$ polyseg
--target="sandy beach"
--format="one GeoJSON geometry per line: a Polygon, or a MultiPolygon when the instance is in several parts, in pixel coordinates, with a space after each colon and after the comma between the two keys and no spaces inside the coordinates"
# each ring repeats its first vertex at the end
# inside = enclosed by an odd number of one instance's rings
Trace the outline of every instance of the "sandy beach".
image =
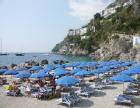
{"type": "MultiPolygon", "coordinates": [[[[122,94],[123,86],[123,84],[119,83],[117,84],[108,85],[105,89],[99,90],[95,90],[94,94],[88,98],[88,97],[81,97],[82,100],[78,103],[73,106],[75,108],[108,108],[129,108],[133,106],[119,105],[115,105],[114,100],[112,99],[114,99],[116,95],[122,94]]],[[[42,101],[35,99],[37,98],[27,97],[17,97],[5,96],[4,93],[4,87],[0,87],[0,108],[64,108],[68,107],[65,105],[59,105],[56,100],[58,99],[55,99],[42,101]]],[[[140,108],[140,96],[134,96],[135,103],[133,108],[140,108]]],[[[126,86],[127,86],[126,82],[125,85],[126,86]]]]}

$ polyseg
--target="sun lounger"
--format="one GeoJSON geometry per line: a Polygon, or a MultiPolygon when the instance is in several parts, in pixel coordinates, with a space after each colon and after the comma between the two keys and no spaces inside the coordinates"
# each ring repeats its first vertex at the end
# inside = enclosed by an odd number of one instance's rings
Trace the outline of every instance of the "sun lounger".
{"type": "Polygon", "coordinates": [[[16,89],[18,90],[10,90],[12,91],[7,90],[5,91],[5,95],[8,96],[21,96],[22,95],[20,89],[16,89]]]}
{"type": "Polygon", "coordinates": [[[66,95],[62,95],[62,97],[56,101],[60,104],[67,104],[69,107],[74,104],[80,101],[82,99],[75,93],[71,94],[70,96],[66,95]]]}
{"type": "Polygon", "coordinates": [[[75,101],[69,96],[65,96],[67,95],[63,96],[61,96],[63,97],[57,100],[58,104],[65,104],[69,106],[69,107],[75,103],[75,101]]]}
{"type": "Polygon", "coordinates": [[[104,83],[107,85],[114,83],[109,79],[104,79],[103,82],[104,83]]]}
{"type": "Polygon", "coordinates": [[[138,89],[140,88],[132,86],[128,86],[128,89],[136,90],[140,90],[138,89]]]}
{"type": "Polygon", "coordinates": [[[131,82],[128,86],[138,87],[140,85],[136,83],[137,82],[133,83],[131,82]]]}
{"type": "Polygon", "coordinates": [[[123,98],[131,100],[132,98],[133,100],[133,96],[121,94],[116,97],[119,98],[117,97],[122,98],[123,98]]]}
{"type": "Polygon", "coordinates": [[[94,93],[94,88],[88,87],[84,87],[77,91],[78,94],[82,96],[89,96],[94,93]]]}
{"type": "Polygon", "coordinates": [[[132,100],[128,99],[126,99],[118,97],[118,98],[113,99],[115,100],[115,104],[120,104],[118,103],[125,104],[134,105],[134,101],[133,103],[132,100]]]}
{"type": "Polygon", "coordinates": [[[6,92],[5,90],[5,95],[8,96],[14,96],[14,91],[12,89],[11,93],[8,89],[6,92]]]}
{"type": "Polygon", "coordinates": [[[70,96],[75,102],[79,102],[81,99],[79,95],[75,93],[71,94],[70,96]]]}
{"type": "Polygon", "coordinates": [[[94,86],[95,89],[102,89],[106,87],[106,84],[103,82],[96,82],[94,86]]]}
{"type": "Polygon", "coordinates": [[[139,94],[138,90],[126,89],[123,91],[123,94],[134,95],[139,95],[139,94]]]}
{"type": "Polygon", "coordinates": [[[36,92],[32,92],[31,95],[31,97],[35,98],[40,94],[36,92]]]}

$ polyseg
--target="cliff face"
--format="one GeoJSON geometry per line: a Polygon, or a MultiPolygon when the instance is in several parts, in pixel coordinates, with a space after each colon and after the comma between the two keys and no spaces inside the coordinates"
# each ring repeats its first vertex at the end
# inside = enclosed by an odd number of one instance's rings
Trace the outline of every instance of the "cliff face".
{"type": "Polygon", "coordinates": [[[81,49],[78,45],[75,45],[75,44],[72,40],[73,37],[69,36],[67,36],[63,41],[55,46],[52,51],[59,54],[72,55],[88,55],[89,54],[87,50],[85,50],[81,49]],[[59,47],[57,50],[58,45],[59,47]]]}
{"type": "Polygon", "coordinates": [[[98,13],[95,15],[93,19],[91,19],[89,23],[85,26],[83,26],[87,28],[78,29],[74,30],[75,29],[70,29],[65,39],[60,43],[56,45],[52,51],[60,54],[64,54],[69,55],[67,54],[74,55],[89,55],[93,57],[93,59],[95,59],[99,61],[118,60],[129,61],[136,60],[140,63],[140,51],[137,49],[133,47],[133,37],[136,34],[140,33],[140,1],[138,0],[117,0],[113,3],[111,4],[106,8],[118,7],[118,8],[115,14],[114,13],[105,18],[98,13]]]}
{"type": "Polygon", "coordinates": [[[137,16],[140,14],[140,1],[139,0],[135,0],[134,9],[134,15],[137,16]]]}
{"type": "MultiPolygon", "coordinates": [[[[93,56],[93,59],[97,59],[99,61],[104,61],[115,60],[119,60],[128,61],[132,60],[134,56],[127,56],[129,55],[133,55],[131,54],[133,49],[132,40],[133,36],[132,35],[118,34],[117,35],[118,37],[116,38],[110,38],[112,39],[108,42],[110,43],[101,43],[100,45],[100,49],[97,50],[97,52],[96,50],[94,54],[97,55],[98,53],[99,57],[100,58],[96,58],[96,56],[93,56]]],[[[112,37],[115,35],[113,34],[112,34],[112,37]]]]}

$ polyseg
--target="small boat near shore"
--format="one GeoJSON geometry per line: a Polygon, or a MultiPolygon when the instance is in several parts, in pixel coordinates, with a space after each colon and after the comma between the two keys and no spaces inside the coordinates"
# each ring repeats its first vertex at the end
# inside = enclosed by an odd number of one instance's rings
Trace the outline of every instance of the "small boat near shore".
{"type": "Polygon", "coordinates": [[[24,56],[24,53],[15,53],[16,56],[24,56]]]}

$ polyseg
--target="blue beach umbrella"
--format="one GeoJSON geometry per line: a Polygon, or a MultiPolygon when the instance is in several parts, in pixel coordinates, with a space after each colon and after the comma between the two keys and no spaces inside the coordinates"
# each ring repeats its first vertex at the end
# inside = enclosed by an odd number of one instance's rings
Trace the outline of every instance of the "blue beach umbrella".
{"type": "Polygon", "coordinates": [[[43,69],[47,72],[49,72],[53,70],[50,68],[47,68],[43,69]]]}
{"type": "Polygon", "coordinates": [[[103,62],[99,64],[99,67],[107,66],[111,65],[115,65],[120,64],[125,62],[122,61],[111,61],[107,62],[103,62]]]}
{"type": "Polygon", "coordinates": [[[84,76],[93,74],[89,71],[81,70],[83,71],[80,71],[74,74],[74,76],[84,76]]]}
{"type": "Polygon", "coordinates": [[[111,78],[112,81],[127,82],[137,81],[135,79],[127,75],[123,74],[121,75],[117,75],[111,78]]]}
{"type": "Polygon", "coordinates": [[[74,84],[79,83],[78,79],[75,78],[71,76],[66,76],[62,77],[57,80],[56,79],[56,84],[62,86],[68,87],[69,86],[76,85],[74,84]]]}
{"type": "Polygon", "coordinates": [[[39,73],[31,74],[30,78],[40,78],[49,77],[51,75],[41,72],[39,73]]]}
{"type": "Polygon", "coordinates": [[[140,71],[132,70],[127,70],[120,72],[120,74],[124,74],[131,75],[140,74],[140,71]]]}
{"type": "Polygon", "coordinates": [[[58,76],[67,74],[66,70],[62,68],[57,68],[56,70],[55,68],[54,76],[58,76]]]}
{"type": "Polygon", "coordinates": [[[111,67],[107,66],[102,68],[101,69],[106,71],[112,69],[111,67]]]}
{"type": "Polygon", "coordinates": [[[0,73],[4,73],[5,72],[9,70],[7,69],[0,69],[0,73]]]}
{"type": "Polygon", "coordinates": [[[51,65],[45,65],[45,69],[44,67],[45,70],[49,69],[53,70],[55,68],[51,65]]]}
{"type": "Polygon", "coordinates": [[[30,78],[43,78],[41,76],[36,73],[32,74],[31,74],[30,78]]]}
{"type": "MultiPolygon", "coordinates": [[[[127,82],[137,81],[135,79],[127,75],[123,74],[118,74],[120,75],[117,75],[111,78],[112,81],[127,82]]],[[[123,84],[123,90],[124,88],[124,82],[123,84]]]]}
{"type": "Polygon", "coordinates": [[[91,71],[91,73],[96,74],[104,73],[107,72],[103,69],[95,69],[91,71]]]}
{"type": "Polygon", "coordinates": [[[55,64],[54,67],[57,68],[63,68],[63,65],[55,64]]]}
{"type": "Polygon", "coordinates": [[[63,64],[64,67],[74,67],[74,63],[66,63],[68,64],[63,64]]]}
{"type": "Polygon", "coordinates": [[[131,64],[136,64],[138,62],[134,61],[132,61],[127,63],[131,64]]]}
{"type": "Polygon", "coordinates": [[[129,69],[129,70],[133,69],[131,70],[139,69],[140,71],[140,65],[135,65],[137,66],[133,66],[130,68],[129,69]]]}
{"type": "Polygon", "coordinates": [[[32,71],[40,70],[42,67],[40,66],[34,66],[31,68],[27,70],[32,71]]]}
{"type": "Polygon", "coordinates": [[[43,69],[41,70],[37,73],[41,72],[45,73],[48,72],[47,70],[43,69]]]}
{"type": "Polygon", "coordinates": [[[3,73],[6,75],[14,75],[18,74],[18,72],[14,70],[9,70],[3,73]]]}
{"type": "Polygon", "coordinates": [[[120,67],[125,67],[131,65],[128,63],[124,63],[120,64],[120,67]]]}
{"type": "Polygon", "coordinates": [[[74,74],[80,71],[82,71],[82,69],[73,69],[69,72],[72,74],[74,74]]]}
{"type": "Polygon", "coordinates": [[[49,74],[42,72],[38,72],[37,74],[41,76],[43,77],[41,78],[46,77],[50,77],[50,74],[49,74]]]}
{"type": "Polygon", "coordinates": [[[17,74],[13,77],[18,78],[28,78],[32,75],[29,73],[22,72],[22,73],[17,74]]]}
{"type": "Polygon", "coordinates": [[[17,71],[24,71],[28,69],[24,67],[20,67],[15,70],[17,71]]]}

